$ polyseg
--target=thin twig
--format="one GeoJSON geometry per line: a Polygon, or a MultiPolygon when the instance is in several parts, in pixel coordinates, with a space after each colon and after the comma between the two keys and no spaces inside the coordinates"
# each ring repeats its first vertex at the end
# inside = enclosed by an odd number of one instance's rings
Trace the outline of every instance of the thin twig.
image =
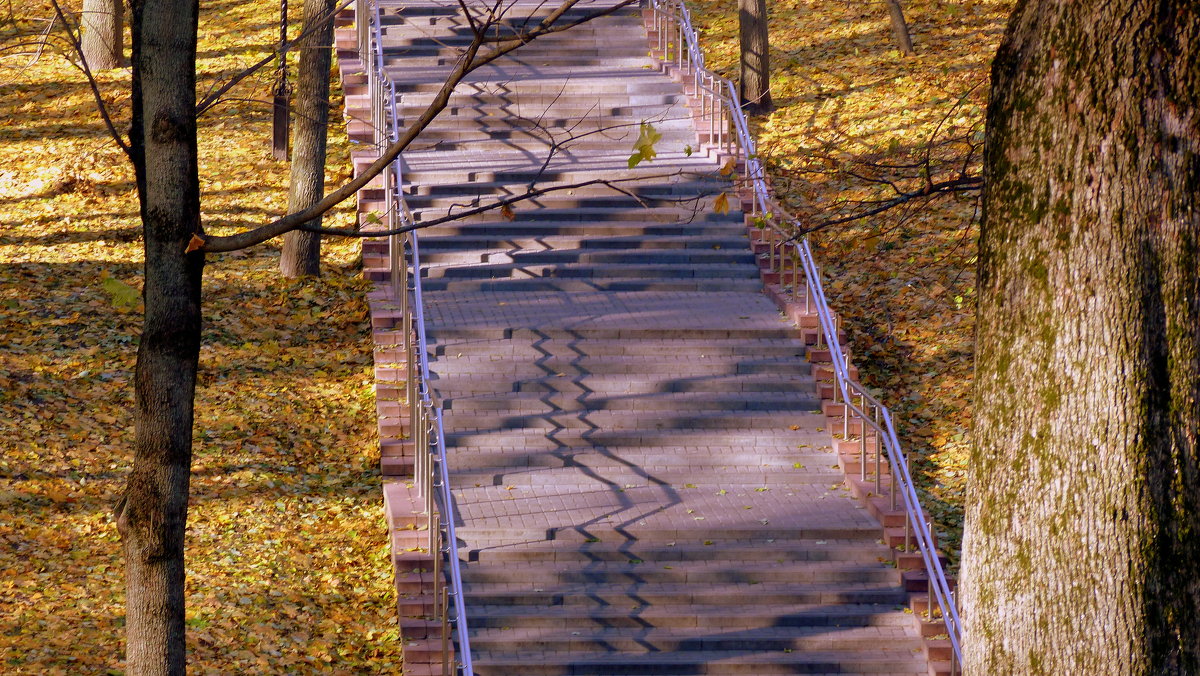
{"type": "MultiPolygon", "coordinates": [[[[485,38],[477,36],[472,41],[428,106],[399,139],[387,147],[375,161],[354,179],[335,190],[307,209],[289,214],[268,224],[235,235],[209,237],[201,249],[206,252],[232,251],[255,245],[298,228],[354,194],[386,169],[447,106],[454,89],[469,74],[480,67],[522,46],[524,42],[500,44],[495,51],[484,57],[477,56],[485,38]]],[[[566,26],[547,26],[545,21],[530,34],[534,37],[563,31],[592,19],[608,15],[617,10],[632,4],[638,0],[625,0],[611,7],[588,14],[582,19],[566,26]]],[[[563,7],[575,5],[576,0],[565,0],[563,7]]]]}

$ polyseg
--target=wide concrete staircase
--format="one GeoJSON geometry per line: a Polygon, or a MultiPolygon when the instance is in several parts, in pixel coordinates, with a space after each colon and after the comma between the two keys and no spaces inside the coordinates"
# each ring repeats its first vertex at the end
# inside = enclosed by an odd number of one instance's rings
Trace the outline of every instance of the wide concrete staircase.
{"type": "MultiPolygon", "coordinates": [[[[762,293],[759,269],[740,211],[714,214],[713,197],[730,189],[719,155],[703,148],[684,89],[649,56],[641,10],[630,8],[564,33],[543,38],[471,76],[454,94],[450,106],[404,157],[409,207],[421,222],[544,185],[624,179],[620,191],[596,183],[515,205],[510,218],[496,210],[422,231],[420,242],[434,384],[444,406],[475,669],[479,675],[624,674],[926,674],[929,668],[911,616],[902,611],[909,598],[879,523],[846,489],[824,420],[806,344],[762,293]],[[627,163],[643,120],[662,133],[657,157],[630,170],[627,163]]],[[[400,115],[409,120],[423,110],[470,35],[455,4],[385,3],[385,44],[400,91],[400,115]]],[[[522,0],[509,10],[509,27],[549,10],[522,0]]],[[[386,278],[385,248],[365,248],[367,273],[386,278]]],[[[360,200],[368,212],[382,196],[367,190],[360,200]]],[[[565,21],[600,6],[583,1],[565,21]]]]}

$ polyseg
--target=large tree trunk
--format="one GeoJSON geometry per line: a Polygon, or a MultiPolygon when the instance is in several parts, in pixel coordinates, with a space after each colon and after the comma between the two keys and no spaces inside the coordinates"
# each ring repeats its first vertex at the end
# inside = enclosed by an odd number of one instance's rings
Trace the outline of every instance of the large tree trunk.
{"type": "MultiPolygon", "coordinates": [[[[306,209],[317,203],[323,195],[326,157],[333,22],[328,18],[336,6],[329,0],[304,0],[304,30],[314,30],[302,40],[298,73],[293,150],[290,177],[288,212],[293,213],[306,209]]],[[[280,262],[281,273],[286,277],[320,274],[320,235],[315,233],[294,231],[286,234],[280,262]]],[[[306,225],[320,226],[321,218],[317,217],[306,225]]]]}
{"type": "Polygon", "coordinates": [[[1200,205],[1200,6],[1188,0],[1119,0],[1105,4],[1069,0],[1027,0],[1018,5],[994,64],[985,164],[986,188],[979,254],[975,448],[971,464],[962,574],[966,612],[965,659],[969,674],[1200,674],[1200,205]]]}
{"type": "Polygon", "coordinates": [[[184,542],[190,474],[194,395],[200,340],[200,299],[203,253],[184,253],[193,235],[201,232],[197,159],[195,93],[195,55],[198,7],[196,0],[135,0],[133,7],[133,117],[130,137],[140,202],[145,254],[145,314],[136,367],[136,433],[134,465],[117,516],[126,562],[126,607],[127,669],[128,676],[160,676],[185,673],[184,608],[184,542]]]}
{"type": "Polygon", "coordinates": [[[122,63],[123,0],[84,0],[82,12],[81,39],[81,51],[88,68],[93,71],[120,67],[122,63]]]}
{"type": "Polygon", "coordinates": [[[773,107],[770,91],[769,41],[767,13],[765,0],[739,0],[740,60],[739,92],[744,108],[751,114],[763,114],[770,111],[773,107]]]}

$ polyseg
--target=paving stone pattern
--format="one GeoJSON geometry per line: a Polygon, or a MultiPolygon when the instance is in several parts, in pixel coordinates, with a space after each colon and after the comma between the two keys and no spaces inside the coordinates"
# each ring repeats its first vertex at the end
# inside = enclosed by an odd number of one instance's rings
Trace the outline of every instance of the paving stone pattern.
{"type": "MultiPolygon", "coordinates": [[[[444,406],[475,666],[477,674],[925,674],[928,670],[898,570],[887,565],[880,524],[844,487],[801,338],[765,296],[741,212],[713,214],[712,198],[731,188],[715,152],[701,148],[684,89],[648,57],[641,11],[630,8],[571,31],[542,39],[474,75],[454,93],[450,106],[404,157],[409,206],[422,221],[537,185],[629,178],[624,194],[598,184],[516,205],[511,221],[495,211],[434,228],[420,235],[434,386],[444,406]],[[627,163],[642,120],[662,131],[657,158],[630,170],[627,163]]],[[[401,115],[413,116],[429,101],[469,34],[456,4],[384,3],[386,55],[399,85],[401,115]]],[[[522,0],[510,8],[510,27],[548,10],[522,0]]],[[[365,266],[386,269],[380,253],[367,251],[365,266]]],[[[600,5],[582,1],[564,21],[600,5]]],[[[375,315],[379,336],[395,330],[375,315]]]]}

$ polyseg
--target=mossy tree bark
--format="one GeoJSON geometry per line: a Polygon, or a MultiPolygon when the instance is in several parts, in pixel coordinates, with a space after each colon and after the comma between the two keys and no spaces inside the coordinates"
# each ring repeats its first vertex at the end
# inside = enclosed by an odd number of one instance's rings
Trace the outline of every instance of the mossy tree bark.
{"type": "Polygon", "coordinates": [[[83,58],[89,68],[93,71],[116,68],[122,66],[123,52],[122,40],[124,17],[123,0],[84,0],[82,9],[81,30],[81,49],[83,58]]]}
{"type": "Polygon", "coordinates": [[[134,0],[132,7],[133,110],[130,143],[138,190],[145,250],[144,318],[136,365],[135,454],[132,470],[117,515],[126,565],[126,651],[128,676],[161,676],[185,673],[184,548],[192,446],[193,406],[201,331],[201,282],[204,258],[201,252],[185,253],[192,236],[201,233],[196,127],[195,63],[198,5],[196,0],[134,0]]]}
{"type": "Polygon", "coordinates": [[[739,0],[740,73],[739,80],[739,93],[744,107],[749,114],[763,114],[771,111],[773,107],[770,91],[770,73],[768,20],[765,0],[739,0]]]}
{"type": "Polygon", "coordinates": [[[976,384],[976,445],[971,462],[962,570],[967,674],[1200,674],[1200,287],[1200,6],[1186,0],[1118,0],[1107,4],[1069,0],[1025,0],[1017,6],[993,66],[985,163],[984,215],[980,238],[976,384]]]}
{"type": "MultiPolygon", "coordinates": [[[[301,40],[298,73],[288,211],[294,213],[311,207],[323,197],[326,159],[333,23],[330,17],[336,5],[329,0],[304,0],[304,31],[313,31],[301,40]]],[[[286,233],[280,261],[281,274],[288,278],[320,274],[320,234],[301,231],[286,233]]],[[[323,220],[319,216],[306,224],[318,228],[323,220]]]]}

